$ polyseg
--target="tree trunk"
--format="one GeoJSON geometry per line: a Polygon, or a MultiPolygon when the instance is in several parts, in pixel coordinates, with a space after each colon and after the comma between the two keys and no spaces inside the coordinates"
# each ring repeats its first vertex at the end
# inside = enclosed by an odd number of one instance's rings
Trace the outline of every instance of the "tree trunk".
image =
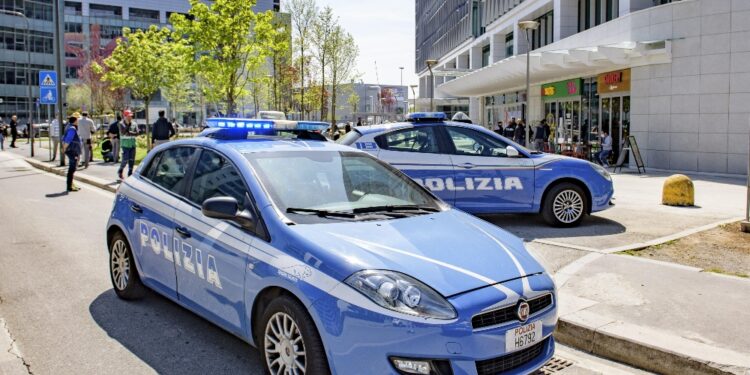
{"type": "Polygon", "coordinates": [[[151,150],[150,130],[149,113],[150,101],[151,101],[150,97],[144,100],[145,106],[146,131],[146,138],[147,150],[151,150]]]}
{"type": "MultiPolygon", "coordinates": [[[[304,49],[305,48],[301,47],[301,70],[300,68],[301,76],[301,84],[300,107],[300,112],[301,120],[304,120],[304,104],[305,84],[304,67],[305,63],[304,56],[304,49]]],[[[302,45],[304,45],[304,41],[301,41],[302,45]]]]}
{"type": "Polygon", "coordinates": [[[332,73],[332,81],[331,102],[331,121],[334,125],[336,122],[336,116],[335,118],[336,112],[336,80],[337,76],[335,68],[332,73]]]}
{"type": "Polygon", "coordinates": [[[325,61],[325,54],[321,59],[321,88],[320,101],[321,99],[320,106],[320,121],[324,121],[325,111],[327,104],[325,100],[325,70],[326,66],[325,61]]]}

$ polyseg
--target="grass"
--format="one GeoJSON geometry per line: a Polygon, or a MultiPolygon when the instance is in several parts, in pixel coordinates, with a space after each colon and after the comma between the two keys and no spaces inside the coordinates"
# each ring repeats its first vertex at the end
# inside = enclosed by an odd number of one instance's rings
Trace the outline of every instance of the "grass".
{"type": "Polygon", "coordinates": [[[750,278],[750,275],[743,273],[738,273],[728,272],[724,270],[716,268],[710,268],[703,271],[708,272],[720,274],[732,276],[743,278],[750,278]]]}
{"type": "Polygon", "coordinates": [[[646,248],[626,250],[618,252],[617,254],[623,255],[636,256],[641,256],[641,252],[645,250],[654,249],[652,250],[657,250],[677,243],[680,240],[672,240],[663,243],[652,246],[646,247],[646,248]]]}

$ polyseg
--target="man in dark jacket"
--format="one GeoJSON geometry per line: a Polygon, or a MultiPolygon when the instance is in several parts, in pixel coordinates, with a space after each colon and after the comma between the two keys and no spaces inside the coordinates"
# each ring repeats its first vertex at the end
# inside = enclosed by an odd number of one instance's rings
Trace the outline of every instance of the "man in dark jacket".
{"type": "Polygon", "coordinates": [[[159,116],[158,120],[153,124],[152,129],[152,148],[156,146],[160,145],[169,141],[171,137],[175,136],[176,132],[173,126],[165,117],[165,111],[158,111],[159,116]]]}
{"type": "Polygon", "coordinates": [[[519,120],[514,130],[514,134],[513,138],[515,142],[521,145],[525,145],[526,130],[525,125],[522,120],[519,120]]]}
{"type": "Polygon", "coordinates": [[[535,150],[540,152],[544,151],[544,143],[548,136],[545,129],[546,121],[542,119],[536,126],[534,130],[534,144],[535,150]]]}
{"type": "Polygon", "coordinates": [[[118,113],[116,117],[116,121],[110,124],[108,129],[107,134],[112,143],[112,151],[113,155],[114,163],[118,163],[120,159],[120,139],[119,124],[122,119],[121,115],[118,113]]]}
{"type": "Polygon", "coordinates": [[[67,188],[68,192],[80,191],[80,187],[73,185],[74,174],[76,171],[82,150],[82,142],[77,131],[77,126],[78,118],[72,115],[68,120],[62,140],[64,152],[68,159],[67,188]]]}
{"type": "Polygon", "coordinates": [[[515,131],[517,125],[516,123],[516,119],[512,118],[504,130],[504,135],[505,137],[510,139],[514,139],[515,131]]]}
{"type": "Polygon", "coordinates": [[[14,115],[12,115],[10,123],[11,139],[10,147],[13,148],[18,148],[15,144],[16,141],[18,136],[17,123],[17,117],[14,113],[14,115]]]}

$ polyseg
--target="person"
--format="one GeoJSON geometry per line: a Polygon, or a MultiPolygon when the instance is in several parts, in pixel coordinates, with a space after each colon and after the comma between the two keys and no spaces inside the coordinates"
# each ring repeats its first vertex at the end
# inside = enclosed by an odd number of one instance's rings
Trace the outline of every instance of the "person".
{"type": "Polygon", "coordinates": [[[55,161],[60,146],[61,132],[59,122],[57,118],[54,118],[50,124],[50,138],[52,151],[50,161],[55,161]]]}
{"type": "Polygon", "coordinates": [[[526,130],[525,125],[523,121],[519,119],[517,124],[514,130],[514,134],[513,138],[515,142],[521,145],[525,145],[525,139],[526,135],[525,132],[526,130]]]}
{"type": "Polygon", "coordinates": [[[158,113],[159,117],[152,127],[152,143],[151,148],[168,142],[170,138],[176,135],[175,130],[173,126],[165,117],[165,111],[161,109],[158,113]]]}
{"type": "Polygon", "coordinates": [[[348,122],[345,126],[345,133],[348,134],[351,130],[351,126],[348,122]]]}
{"type": "Polygon", "coordinates": [[[16,141],[18,136],[17,121],[17,117],[15,114],[11,116],[10,126],[11,138],[10,148],[18,148],[15,144],[16,141]]]}
{"type": "Polygon", "coordinates": [[[121,114],[117,114],[116,119],[113,123],[110,124],[108,129],[107,134],[112,143],[114,163],[118,163],[120,159],[120,141],[119,124],[122,120],[121,114]]]}
{"type": "Polygon", "coordinates": [[[72,115],[68,120],[62,140],[62,145],[64,153],[68,159],[68,168],[66,186],[68,192],[80,191],[79,187],[73,184],[74,174],[76,171],[82,150],[82,142],[77,130],[78,126],[78,118],[72,115]]]}
{"type": "Polygon", "coordinates": [[[112,142],[110,139],[106,139],[101,143],[100,147],[100,151],[104,162],[114,162],[114,156],[112,150],[113,152],[112,142]]]}
{"type": "Polygon", "coordinates": [[[544,147],[544,141],[546,137],[546,133],[544,127],[544,119],[543,121],[538,122],[534,129],[533,139],[534,141],[534,149],[537,151],[543,151],[544,147]]]}
{"type": "Polygon", "coordinates": [[[135,162],[136,148],[136,138],[139,133],[138,124],[132,120],[133,114],[132,110],[125,110],[123,113],[123,120],[118,124],[120,137],[120,146],[122,150],[122,157],[119,169],[118,170],[118,176],[120,180],[124,180],[123,173],[126,163],[128,167],[128,177],[132,175],[135,162]]]}
{"type": "Polygon", "coordinates": [[[550,149],[549,147],[549,143],[551,135],[551,128],[549,124],[547,122],[545,118],[541,121],[543,122],[543,126],[545,133],[544,146],[544,150],[546,151],[550,149]]]}
{"type": "Polygon", "coordinates": [[[177,122],[176,118],[173,117],[171,121],[171,123],[175,132],[175,136],[179,137],[179,127],[180,127],[178,122],[177,122]]]}
{"type": "Polygon", "coordinates": [[[4,142],[6,127],[5,123],[3,121],[2,117],[0,117],[0,151],[4,151],[4,142]]]}
{"type": "Polygon", "coordinates": [[[513,117],[505,128],[504,131],[504,135],[505,137],[510,139],[514,139],[515,131],[515,130],[517,126],[516,119],[513,117]]]}
{"type": "Polygon", "coordinates": [[[504,135],[503,121],[498,121],[497,124],[497,128],[493,131],[497,134],[500,135],[504,135]]]}
{"type": "Polygon", "coordinates": [[[607,131],[602,131],[600,136],[601,136],[602,147],[601,151],[597,154],[597,159],[601,165],[606,167],[609,166],[608,158],[612,152],[612,138],[607,131]]]}
{"type": "Polygon", "coordinates": [[[335,141],[340,137],[340,133],[336,124],[332,123],[328,130],[329,136],[329,137],[335,141]]]}
{"type": "Polygon", "coordinates": [[[89,164],[93,160],[92,137],[95,130],[95,126],[93,121],[88,117],[88,112],[84,111],[80,114],[82,115],[78,122],[78,133],[81,140],[83,144],[82,161],[83,169],[88,168],[89,164]]]}
{"type": "Polygon", "coordinates": [[[357,127],[362,126],[362,121],[361,117],[358,117],[358,119],[356,125],[357,127]]]}

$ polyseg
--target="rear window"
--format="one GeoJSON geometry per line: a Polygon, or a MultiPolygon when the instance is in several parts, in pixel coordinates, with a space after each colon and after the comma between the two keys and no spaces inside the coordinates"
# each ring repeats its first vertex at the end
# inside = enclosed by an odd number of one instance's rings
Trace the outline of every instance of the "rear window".
{"type": "Polygon", "coordinates": [[[340,138],[337,142],[338,143],[344,145],[350,146],[351,145],[363,135],[357,130],[353,128],[351,132],[345,134],[344,137],[340,138]]]}

